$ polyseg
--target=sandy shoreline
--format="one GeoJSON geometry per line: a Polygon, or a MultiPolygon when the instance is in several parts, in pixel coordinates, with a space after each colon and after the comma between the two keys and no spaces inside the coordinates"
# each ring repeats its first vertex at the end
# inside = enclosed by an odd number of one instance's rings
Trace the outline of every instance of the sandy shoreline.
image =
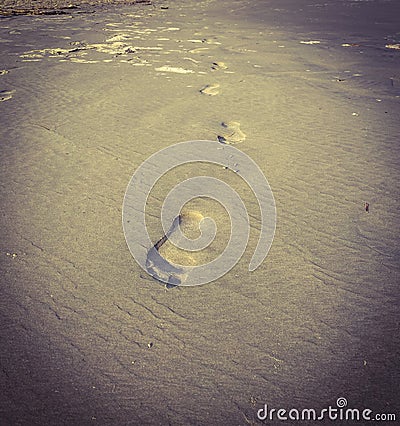
{"type": "Polygon", "coordinates": [[[6,16],[21,15],[56,15],[65,14],[69,11],[80,9],[84,10],[88,8],[100,8],[106,6],[122,6],[138,4],[143,5],[151,5],[154,3],[150,0],[3,0],[0,6],[0,15],[6,16]]]}

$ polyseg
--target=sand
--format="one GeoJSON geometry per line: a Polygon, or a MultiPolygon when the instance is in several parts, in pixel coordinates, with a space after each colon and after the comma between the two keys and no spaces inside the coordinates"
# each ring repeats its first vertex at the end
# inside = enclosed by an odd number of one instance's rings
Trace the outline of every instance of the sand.
{"type": "Polygon", "coordinates": [[[72,10],[78,10],[81,12],[86,12],[92,10],[96,7],[98,11],[102,7],[113,5],[126,5],[141,4],[152,5],[151,0],[2,0],[0,7],[0,15],[6,16],[25,15],[58,15],[67,14],[72,10]]]}
{"type": "MultiPolygon", "coordinates": [[[[349,408],[369,408],[375,413],[400,413],[398,394],[400,378],[399,361],[399,172],[400,52],[390,46],[399,44],[398,1],[334,1],[324,4],[316,1],[178,0],[148,5],[93,7],[57,15],[0,17],[1,252],[0,424],[5,425],[122,425],[232,425],[261,424],[256,413],[266,404],[275,409],[336,407],[337,397],[347,398],[349,408]],[[152,154],[177,142],[217,138],[233,121],[247,137],[236,146],[256,161],[273,189],[277,210],[277,229],[272,248],[262,265],[250,274],[248,268],[260,227],[256,198],[234,171],[205,164],[178,168],[159,181],[146,208],[149,231],[154,242],[163,235],[159,214],[162,201],[173,185],[193,174],[216,176],[235,188],[247,207],[251,222],[251,234],[246,252],[235,268],[216,282],[196,287],[165,288],[139,267],[128,250],[120,221],[125,188],[136,168],[152,154]],[[218,84],[218,91],[211,97],[199,91],[218,84]]],[[[221,234],[213,249],[217,253],[226,241],[228,223],[221,215],[221,234]]]]}

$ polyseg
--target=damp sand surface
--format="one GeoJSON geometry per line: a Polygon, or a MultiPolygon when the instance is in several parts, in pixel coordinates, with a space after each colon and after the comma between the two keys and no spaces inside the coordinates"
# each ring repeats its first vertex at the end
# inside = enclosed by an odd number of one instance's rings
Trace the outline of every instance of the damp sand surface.
{"type": "Polygon", "coordinates": [[[2,0],[0,7],[0,16],[33,15],[66,15],[71,11],[79,11],[79,13],[92,13],[104,7],[108,7],[112,5],[132,5],[136,4],[147,5],[153,5],[152,0],[2,0]]]}
{"type": "MultiPolygon", "coordinates": [[[[0,417],[2,425],[62,424],[257,425],[257,412],[266,402],[270,408],[328,408],[339,396],[347,398],[349,408],[369,408],[375,413],[399,413],[399,201],[400,63],[397,1],[249,1],[174,1],[145,5],[93,8],[89,14],[72,11],[59,15],[0,17],[1,257],[1,380],[0,417]],[[249,274],[248,265],[255,248],[260,225],[256,199],[232,169],[207,165],[176,169],[159,181],[147,203],[148,230],[155,243],[163,234],[159,216],[161,202],[173,185],[192,174],[212,174],[235,187],[246,205],[251,219],[251,234],[247,250],[235,268],[214,283],[197,287],[165,288],[137,266],[126,245],[120,220],[125,189],[135,169],[154,152],[185,140],[218,140],[237,130],[244,134],[238,147],[257,162],[272,187],[277,207],[277,231],[269,255],[257,270],[249,274]],[[212,87],[212,97],[200,91],[212,87]],[[237,123],[229,133],[226,123],[237,123]]],[[[213,247],[218,254],[229,231],[227,218],[220,223],[221,236],[213,247]]]]}

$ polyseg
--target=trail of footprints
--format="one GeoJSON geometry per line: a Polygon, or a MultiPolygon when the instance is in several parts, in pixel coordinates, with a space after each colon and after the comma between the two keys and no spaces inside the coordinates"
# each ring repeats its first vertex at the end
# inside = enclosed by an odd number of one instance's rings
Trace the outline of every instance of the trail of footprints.
{"type": "MultiPolygon", "coordinates": [[[[179,226],[184,234],[196,232],[200,227],[200,223],[204,217],[201,212],[190,210],[182,213],[174,220],[168,232],[160,238],[148,252],[146,264],[147,269],[152,276],[165,284],[166,288],[172,288],[184,284],[191,272],[186,269],[178,265],[196,266],[197,262],[189,253],[183,252],[175,247],[169,240],[170,236],[175,233],[179,226]]],[[[240,128],[240,123],[236,121],[230,121],[228,122],[221,122],[217,138],[220,143],[225,144],[235,144],[243,142],[247,137],[240,128]]],[[[199,91],[202,95],[211,96],[219,95],[220,83],[210,83],[201,88],[199,91]]],[[[212,62],[211,71],[215,71],[224,70],[228,68],[224,62],[212,62]]],[[[155,70],[163,71],[167,71],[166,67],[155,70]]],[[[177,69],[171,72],[184,72],[177,69]]]]}
{"type": "MultiPolygon", "coordinates": [[[[184,54],[183,59],[192,62],[194,69],[204,65],[204,61],[184,55],[193,54],[204,54],[221,43],[215,40],[201,39],[190,39],[185,41],[194,44],[202,44],[202,46],[193,48],[183,47],[182,42],[176,39],[179,44],[179,51],[170,45],[175,39],[170,37],[181,29],[175,27],[154,29],[135,27],[121,29],[117,24],[107,23],[104,31],[116,31],[102,43],[87,43],[83,41],[69,41],[69,46],[61,48],[50,48],[30,50],[20,55],[22,62],[35,62],[50,58],[54,58],[59,61],[87,64],[118,61],[138,66],[151,66],[158,63],[154,70],[159,73],[166,74],[211,74],[215,76],[221,73],[232,73],[223,61],[210,62],[207,73],[205,68],[196,71],[185,67],[175,66],[172,61],[161,62],[162,54],[184,54]],[[135,40],[146,41],[146,45],[138,46],[135,40]],[[169,43],[169,50],[165,48],[164,43],[169,43]]],[[[192,210],[183,212],[174,220],[169,231],[148,250],[146,266],[150,274],[168,287],[174,287],[184,283],[187,278],[187,269],[178,265],[195,266],[197,262],[191,255],[176,248],[169,239],[170,235],[175,234],[178,227],[186,234],[196,232],[203,217],[200,212],[192,210]]],[[[244,141],[247,137],[240,128],[240,123],[236,121],[220,122],[216,135],[217,143],[234,145],[244,141]]],[[[220,83],[212,82],[198,89],[201,96],[213,97],[220,94],[221,87],[220,83]]],[[[0,91],[0,102],[11,99],[13,91],[0,91]]],[[[0,74],[7,74],[5,69],[0,74]]]]}
{"type": "MultiPolygon", "coordinates": [[[[230,121],[228,122],[221,122],[219,131],[217,135],[217,138],[220,143],[234,145],[242,142],[246,139],[246,135],[240,128],[240,123],[236,121],[230,121]]],[[[211,96],[215,96],[219,94],[220,84],[218,83],[206,84],[201,90],[200,88],[200,94],[211,96]]],[[[213,62],[211,68],[212,71],[225,70],[229,67],[223,62],[213,62]]]]}
{"type": "MultiPolygon", "coordinates": [[[[37,62],[47,58],[55,58],[61,61],[67,61],[79,64],[90,64],[115,61],[128,63],[135,66],[150,66],[163,60],[161,55],[174,53],[193,54],[204,54],[211,49],[217,48],[221,43],[213,38],[187,38],[186,43],[201,45],[201,47],[190,48],[192,47],[183,45],[184,41],[176,36],[182,30],[177,27],[169,27],[145,28],[139,21],[127,25],[121,22],[107,22],[103,30],[110,34],[103,43],[87,43],[83,41],[74,41],[65,36],[61,37],[66,40],[70,39],[68,47],[36,49],[25,52],[19,56],[23,62],[37,62]],[[170,44],[174,41],[178,43],[179,50],[170,44]],[[139,46],[137,41],[146,42],[145,46],[139,46]]],[[[225,144],[238,144],[245,140],[246,136],[240,128],[240,123],[235,121],[221,123],[216,135],[218,142],[225,144]]],[[[187,74],[209,74],[202,70],[195,71],[189,68],[172,65],[167,61],[154,68],[157,72],[164,73],[187,74]]],[[[220,83],[214,82],[201,87],[199,91],[202,95],[213,97],[220,94],[221,88],[220,83]]],[[[221,72],[229,73],[227,64],[221,61],[215,61],[210,64],[208,70],[215,75],[221,72]]],[[[192,62],[195,68],[201,66],[202,61],[184,55],[183,59],[192,62]]],[[[0,95],[0,101],[12,99],[12,91],[2,91],[0,95]]],[[[139,15],[135,16],[137,18],[143,18],[139,15]]]]}

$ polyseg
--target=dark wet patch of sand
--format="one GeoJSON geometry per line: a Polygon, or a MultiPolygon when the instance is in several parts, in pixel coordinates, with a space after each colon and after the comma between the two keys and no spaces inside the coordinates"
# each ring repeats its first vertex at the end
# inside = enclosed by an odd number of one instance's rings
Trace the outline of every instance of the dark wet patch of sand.
{"type": "Polygon", "coordinates": [[[154,3],[150,0],[3,0],[0,5],[0,15],[6,16],[25,15],[55,15],[66,14],[69,12],[80,9],[84,10],[88,8],[97,8],[105,6],[143,4],[151,5],[154,3]]]}

